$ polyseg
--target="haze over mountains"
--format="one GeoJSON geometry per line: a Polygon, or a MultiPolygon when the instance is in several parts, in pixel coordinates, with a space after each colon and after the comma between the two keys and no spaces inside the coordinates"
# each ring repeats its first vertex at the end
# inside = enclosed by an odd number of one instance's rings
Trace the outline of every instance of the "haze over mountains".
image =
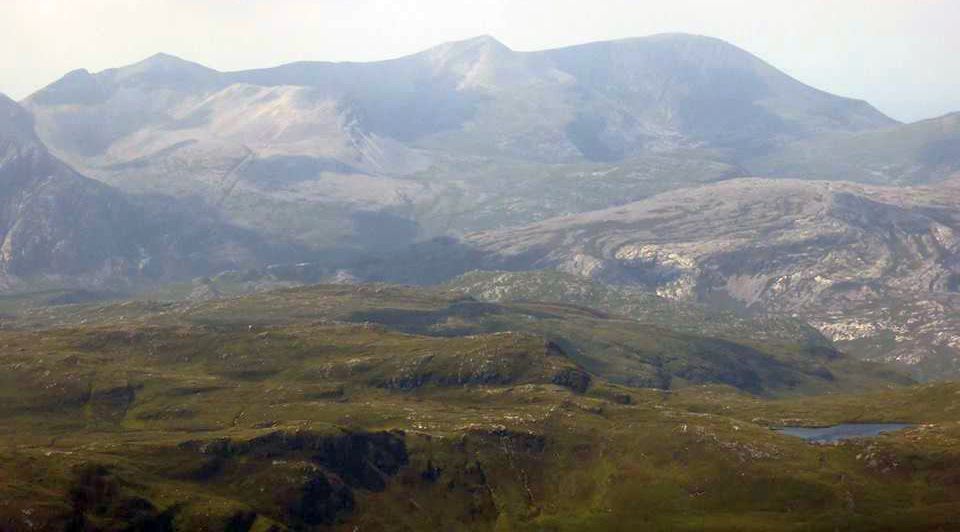
{"type": "Polygon", "coordinates": [[[48,213],[35,204],[11,206],[3,261],[12,280],[28,274],[53,284],[134,286],[288,262],[302,279],[323,280],[341,269],[340,278],[440,282],[477,267],[518,270],[551,268],[618,285],[629,285],[680,300],[799,316],[839,342],[858,342],[865,357],[906,362],[922,375],[958,370],[960,341],[949,333],[958,284],[957,189],[951,178],[960,171],[960,135],[955,116],[901,125],[864,102],[831,95],[803,84],[741,49],[711,37],[667,34],[536,52],[515,52],[489,36],[444,44],[412,56],[372,63],[303,62],[252,71],[220,72],[162,53],[130,66],[99,72],[75,71],[21,102],[18,139],[36,152],[34,168],[6,156],[4,170],[35,181],[56,173],[63,205],[48,213]],[[929,318],[907,327],[897,312],[920,312],[929,318]],[[428,241],[436,236],[464,237],[461,241],[428,241]],[[784,177],[825,182],[773,181],[784,177]]]}
{"type": "Polygon", "coordinates": [[[395,175],[408,173],[424,164],[398,146],[396,152],[407,165],[385,158],[389,139],[414,148],[549,162],[618,161],[645,153],[687,149],[727,149],[739,160],[784,142],[830,132],[855,132],[896,124],[864,102],[836,97],[801,84],[742,50],[715,39],[685,35],[662,35],[648,38],[606,42],[535,53],[516,53],[489,36],[443,45],[409,57],[375,63],[298,63],[265,70],[223,73],[161,54],[132,66],[94,74],[78,70],[29,98],[26,103],[38,116],[44,138],[66,154],[88,157],[102,155],[114,160],[131,156],[117,154],[118,143],[136,132],[158,143],[178,135],[200,142],[212,137],[248,145],[261,156],[288,155],[326,156],[348,166],[395,175]],[[74,132],[89,128],[96,119],[107,127],[87,130],[96,135],[80,139],[74,132]],[[253,103],[257,106],[242,113],[229,103],[253,103]],[[108,111],[85,117],[76,106],[108,111]]]}
{"type": "Polygon", "coordinates": [[[870,183],[913,184],[937,182],[956,174],[960,165],[957,147],[960,143],[960,113],[953,113],[942,117],[893,127],[851,134],[835,134],[791,144],[755,161],[753,167],[758,174],[797,177],[817,176],[822,178],[851,180],[870,183]]]}
{"type": "Polygon", "coordinates": [[[730,530],[951,530],[960,526],[960,385],[960,369],[960,122],[956,114],[912,124],[898,124],[865,102],[830,95],[793,79],[748,53],[714,38],[672,34],[536,52],[515,52],[489,36],[445,44],[408,57],[373,63],[297,63],[255,71],[219,72],[166,54],[97,74],[78,69],[19,103],[0,97],[0,434],[0,530],[730,530]],[[816,446],[779,428],[896,422],[895,433],[816,446]]]}
{"type": "MultiPolygon", "coordinates": [[[[130,198],[109,186],[80,175],[51,154],[34,134],[32,117],[14,102],[0,96],[0,184],[3,188],[0,209],[0,232],[3,236],[0,252],[0,284],[7,290],[63,285],[124,287],[131,283],[169,281],[192,275],[257,264],[281,246],[266,243],[254,234],[220,223],[215,216],[191,213],[191,203],[176,204],[165,198],[130,198]]],[[[279,251],[271,258],[281,258],[279,251]]]]}
{"type": "Polygon", "coordinates": [[[200,197],[235,222],[316,247],[363,243],[378,247],[404,239],[503,226],[607,206],[671,188],[750,173],[749,162],[791,142],[830,133],[856,133],[897,124],[865,103],[829,95],[792,79],[744,51],[716,39],[685,35],[665,35],[530,53],[514,52],[489,36],[445,44],[413,56],[375,63],[297,63],[264,70],[223,73],[162,54],[131,66],[94,74],[76,70],[23,102],[36,118],[40,135],[53,151],[86,174],[129,191],[200,197]],[[412,222],[405,232],[367,242],[384,227],[396,227],[400,218],[412,222]]]}

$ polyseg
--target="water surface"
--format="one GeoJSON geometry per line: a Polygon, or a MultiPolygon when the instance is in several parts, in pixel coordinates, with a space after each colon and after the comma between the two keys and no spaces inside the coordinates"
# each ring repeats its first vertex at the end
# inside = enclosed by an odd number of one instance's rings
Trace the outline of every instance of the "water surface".
{"type": "Polygon", "coordinates": [[[897,423],[863,424],[848,423],[825,427],[783,427],[775,430],[784,434],[798,437],[811,442],[833,442],[855,438],[866,438],[876,436],[880,434],[901,430],[912,426],[911,424],[897,423]]]}

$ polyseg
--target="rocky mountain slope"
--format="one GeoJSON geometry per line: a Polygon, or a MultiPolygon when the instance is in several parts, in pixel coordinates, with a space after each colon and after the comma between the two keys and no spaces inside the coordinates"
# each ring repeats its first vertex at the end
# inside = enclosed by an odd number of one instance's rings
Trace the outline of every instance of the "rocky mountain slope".
{"type": "Polygon", "coordinates": [[[256,236],[221,223],[213,216],[190,212],[191,205],[177,204],[161,198],[131,198],[104,184],[84,177],[50,154],[34,133],[31,116],[10,99],[0,96],[0,272],[0,286],[6,290],[67,285],[90,287],[108,285],[114,288],[138,282],[156,282],[216,271],[224,268],[259,264],[266,256],[283,257],[282,246],[267,246],[256,236]]]}
{"type": "Polygon", "coordinates": [[[550,270],[523,272],[471,271],[444,284],[444,288],[471,296],[483,301],[498,302],[522,301],[531,302],[550,302],[576,305],[600,310],[633,319],[641,323],[686,333],[721,338],[741,343],[761,345],[778,344],[800,346],[812,351],[836,351],[835,346],[814,328],[802,321],[781,315],[760,316],[743,314],[699,304],[660,296],[635,286],[605,284],[579,275],[550,270]]]}
{"type": "Polygon", "coordinates": [[[295,235],[303,243],[318,247],[344,246],[380,248],[412,241],[413,237],[498,227],[610,206],[672,188],[745,174],[741,163],[790,142],[829,133],[866,131],[896,124],[864,102],[837,97],[803,85],[741,49],[715,39],[686,35],[662,35],[537,52],[516,52],[489,37],[445,44],[412,56],[374,63],[298,63],[254,71],[223,73],[162,54],[132,66],[95,73],[75,71],[24,101],[36,118],[40,135],[56,153],[86,174],[127,190],[197,197],[227,214],[232,221],[277,235],[295,235]]]}
{"type": "Polygon", "coordinates": [[[720,307],[794,315],[811,323],[833,340],[854,345],[870,357],[905,364],[924,377],[943,377],[956,374],[960,367],[956,327],[960,261],[960,182],[953,181],[932,186],[910,188],[876,187],[835,182],[746,179],[672,192],[620,207],[551,220],[515,229],[473,234],[461,242],[441,241],[423,244],[405,260],[400,256],[380,271],[380,278],[417,281],[413,257],[427,257],[441,265],[431,271],[451,274],[476,268],[513,270],[553,269],[616,285],[639,287],[670,299],[708,303],[720,307]]]}

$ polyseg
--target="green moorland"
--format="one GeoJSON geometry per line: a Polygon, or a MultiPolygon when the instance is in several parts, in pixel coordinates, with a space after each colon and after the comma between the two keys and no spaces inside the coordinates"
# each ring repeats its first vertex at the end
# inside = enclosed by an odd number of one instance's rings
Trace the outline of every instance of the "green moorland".
{"type": "Polygon", "coordinates": [[[960,527],[960,384],[908,385],[901,376],[821,348],[703,338],[579,307],[531,303],[492,304],[441,291],[380,286],[317,286],[197,303],[134,302],[40,307],[5,316],[0,339],[0,530],[550,530],[948,530],[960,527]],[[833,445],[812,445],[770,429],[785,424],[816,425],[864,421],[914,423],[907,431],[833,445]]]}

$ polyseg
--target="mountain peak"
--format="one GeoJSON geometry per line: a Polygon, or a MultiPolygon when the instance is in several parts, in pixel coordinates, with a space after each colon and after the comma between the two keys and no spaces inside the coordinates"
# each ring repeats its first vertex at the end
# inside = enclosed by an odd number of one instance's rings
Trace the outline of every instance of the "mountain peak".
{"type": "Polygon", "coordinates": [[[484,34],[458,42],[460,43],[458,44],[480,46],[493,46],[503,48],[509,50],[507,46],[494,37],[488,34],[484,34]]]}
{"type": "Polygon", "coordinates": [[[71,71],[55,82],[31,95],[26,102],[28,106],[32,103],[52,105],[73,104],[92,104],[103,103],[105,96],[103,90],[95,76],[83,68],[71,71]]]}
{"type": "Polygon", "coordinates": [[[427,52],[444,56],[450,56],[485,52],[504,53],[513,52],[510,48],[492,36],[488,35],[482,35],[464,40],[446,42],[429,50],[427,52]]]}
{"type": "Polygon", "coordinates": [[[11,105],[16,106],[16,102],[4,94],[0,92],[0,110],[6,111],[11,105]]]}
{"type": "Polygon", "coordinates": [[[119,82],[125,84],[143,84],[176,88],[199,87],[216,85],[220,73],[203,65],[193,62],[165,53],[157,53],[137,63],[124,67],[107,71],[101,74],[112,82],[119,82]]]}
{"type": "Polygon", "coordinates": [[[159,52],[148,57],[136,64],[157,65],[173,65],[194,64],[176,56],[162,52],[159,52]]]}
{"type": "Polygon", "coordinates": [[[189,61],[167,53],[160,52],[150,56],[145,59],[126,67],[121,68],[120,70],[135,70],[139,71],[152,70],[163,70],[167,71],[174,70],[189,70],[198,71],[215,72],[214,70],[195,62],[189,61]]]}
{"type": "Polygon", "coordinates": [[[652,34],[646,37],[642,37],[640,38],[651,40],[660,40],[689,41],[710,42],[717,43],[719,42],[729,44],[728,42],[718,38],[699,34],[680,32],[666,32],[662,33],[652,34]]]}

